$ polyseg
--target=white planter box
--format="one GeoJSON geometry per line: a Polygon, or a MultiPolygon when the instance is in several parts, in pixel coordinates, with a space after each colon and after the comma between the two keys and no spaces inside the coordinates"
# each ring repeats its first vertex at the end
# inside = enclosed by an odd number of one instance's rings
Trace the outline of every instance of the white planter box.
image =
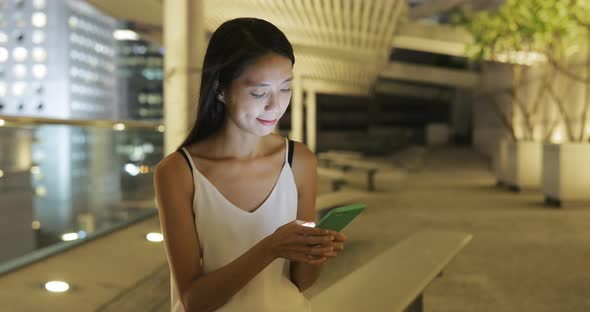
{"type": "Polygon", "coordinates": [[[493,158],[493,166],[494,172],[498,185],[503,185],[508,184],[508,145],[510,144],[509,139],[503,139],[498,142],[498,145],[493,158]]]}
{"type": "Polygon", "coordinates": [[[545,196],[546,202],[553,205],[561,205],[581,202],[586,203],[590,203],[590,143],[565,143],[563,144],[545,144],[543,152],[543,163],[542,190],[545,196]]]}
{"type": "Polygon", "coordinates": [[[436,146],[445,145],[449,143],[450,135],[450,129],[448,124],[440,123],[434,123],[426,125],[426,142],[428,146],[436,146]]]}
{"type": "Polygon", "coordinates": [[[542,143],[536,142],[529,142],[521,141],[517,142],[509,141],[507,145],[507,150],[506,152],[507,160],[505,181],[504,182],[508,184],[510,188],[517,191],[526,189],[529,190],[540,189],[541,185],[542,173],[543,146],[542,143]]]}

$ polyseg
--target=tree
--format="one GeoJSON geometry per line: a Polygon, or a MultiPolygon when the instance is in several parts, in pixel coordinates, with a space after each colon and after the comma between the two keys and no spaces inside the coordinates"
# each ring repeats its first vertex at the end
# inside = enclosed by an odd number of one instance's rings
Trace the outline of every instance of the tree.
{"type": "MultiPolygon", "coordinates": [[[[533,120],[538,111],[540,101],[547,91],[557,106],[566,126],[566,131],[570,141],[583,141],[590,107],[590,55],[586,56],[586,75],[580,75],[570,70],[564,65],[579,48],[580,36],[585,33],[588,47],[586,55],[590,53],[590,0],[508,0],[496,10],[471,13],[462,12],[458,15],[457,22],[464,26],[473,36],[475,43],[468,48],[468,53],[474,61],[490,60],[510,63],[513,74],[513,84],[510,90],[513,105],[521,111],[525,124],[525,140],[531,140],[534,126],[533,120]],[[561,72],[569,78],[586,84],[585,103],[581,114],[582,124],[579,136],[574,135],[573,122],[561,97],[553,86],[554,72],[561,72]],[[542,79],[542,83],[529,110],[519,92],[522,82],[522,67],[532,65],[546,60],[549,65],[542,79]]],[[[509,118],[497,107],[503,122],[515,139],[514,127],[509,118]]],[[[555,120],[544,137],[548,138],[559,120],[555,120]]]]}
{"type": "Polygon", "coordinates": [[[573,118],[552,84],[548,88],[548,92],[558,107],[565,124],[567,134],[569,141],[584,141],[590,106],[590,0],[528,0],[520,2],[527,14],[521,14],[519,22],[525,31],[530,34],[536,49],[543,52],[553,71],[561,73],[574,82],[583,83],[585,87],[585,97],[581,112],[575,112],[573,118]],[[581,49],[584,42],[586,46],[584,58],[585,74],[580,74],[565,65],[577,62],[571,58],[581,49]],[[581,125],[577,136],[574,127],[574,117],[579,117],[581,125]]]}

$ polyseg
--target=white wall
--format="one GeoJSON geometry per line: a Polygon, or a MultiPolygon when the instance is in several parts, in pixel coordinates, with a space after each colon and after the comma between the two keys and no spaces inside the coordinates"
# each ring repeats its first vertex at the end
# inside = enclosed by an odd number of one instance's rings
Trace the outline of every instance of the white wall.
{"type": "Polygon", "coordinates": [[[511,98],[508,93],[499,94],[501,90],[505,90],[511,86],[512,73],[510,68],[507,64],[493,63],[487,63],[482,74],[480,87],[476,91],[473,100],[473,145],[476,150],[485,155],[491,157],[493,153],[497,148],[497,144],[501,138],[509,136],[509,133],[499,118],[495,106],[495,101],[508,117],[512,116],[511,98]]]}

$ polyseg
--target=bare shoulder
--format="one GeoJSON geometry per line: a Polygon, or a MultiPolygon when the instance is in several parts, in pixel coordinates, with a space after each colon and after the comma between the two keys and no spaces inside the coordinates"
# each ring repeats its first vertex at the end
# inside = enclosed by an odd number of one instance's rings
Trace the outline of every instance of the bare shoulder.
{"type": "Polygon", "coordinates": [[[300,142],[294,142],[293,161],[293,170],[304,170],[315,169],[317,165],[317,160],[315,154],[304,144],[300,142]]]}
{"type": "Polygon", "coordinates": [[[305,144],[295,141],[293,151],[292,170],[299,193],[307,187],[315,185],[317,177],[317,160],[315,155],[305,144]]]}
{"type": "Polygon", "coordinates": [[[156,166],[154,174],[154,180],[156,184],[165,185],[174,185],[184,192],[191,192],[192,194],[193,189],[192,176],[190,168],[182,155],[178,152],[173,152],[160,161],[156,166]]]}

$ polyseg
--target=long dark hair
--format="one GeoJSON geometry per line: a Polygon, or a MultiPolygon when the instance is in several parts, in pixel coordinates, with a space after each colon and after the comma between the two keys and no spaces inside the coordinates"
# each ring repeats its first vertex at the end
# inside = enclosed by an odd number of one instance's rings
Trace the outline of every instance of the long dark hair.
{"type": "Polygon", "coordinates": [[[211,36],[204,59],[196,122],[186,138],[178,149],[203,140],[211,135],[221,128],[225,118],[225,106],[218,98],[218,94],[223,90],[228,91],[233,81],[240,77],[247,65],[262,55],[272,52],[288,57],[294,65],[295,61],[292,46],[282,31],[267,21],[255,18],[237,18],[224,22],[211,36]]]}

